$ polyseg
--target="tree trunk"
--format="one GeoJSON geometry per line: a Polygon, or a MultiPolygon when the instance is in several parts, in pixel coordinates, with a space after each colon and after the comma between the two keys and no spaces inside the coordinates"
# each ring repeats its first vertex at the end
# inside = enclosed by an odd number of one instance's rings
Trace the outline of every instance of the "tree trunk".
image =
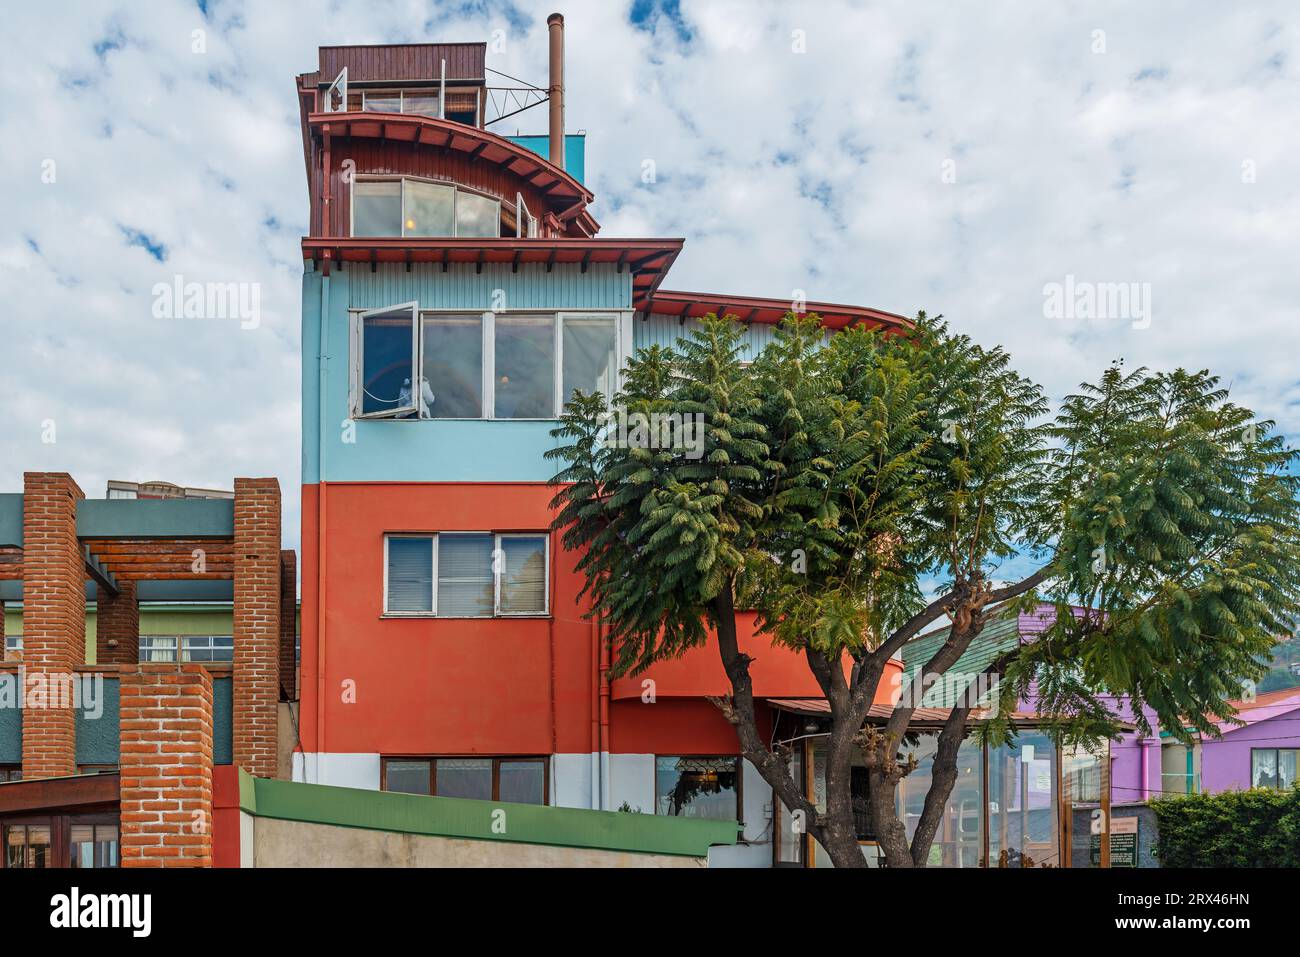
{"type": "Polygon", "coordinates": [[[926,867],[930,850],[944,815],[947,803],[958,776],[957,762],[958,752],[964,737],[968,708],[953,708],[940,734],[932,766],[931,784],[927,792],[922,812],[912,839],[911,858],[917,867],[926,867]]]}

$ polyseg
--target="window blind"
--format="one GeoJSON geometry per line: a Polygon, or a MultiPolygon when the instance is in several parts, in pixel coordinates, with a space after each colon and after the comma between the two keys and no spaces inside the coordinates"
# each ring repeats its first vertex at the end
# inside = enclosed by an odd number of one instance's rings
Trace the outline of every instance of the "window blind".
{"type": "Polygon", "coordinates": [[[417,538],[395,537],[388,539],[388,580],[387,611],[392,612],[431,612],[433,608],[433,595],[432,538],[417,538]]]}

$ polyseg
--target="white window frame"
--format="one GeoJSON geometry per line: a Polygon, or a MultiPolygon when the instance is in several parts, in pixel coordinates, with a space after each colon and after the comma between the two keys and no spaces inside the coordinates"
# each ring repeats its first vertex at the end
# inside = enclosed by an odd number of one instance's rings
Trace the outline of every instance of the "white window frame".
{"type": "Polygon", "coordinates": [[[483,530],[456,530],[437,532],[386,532],[383,537],[383,573],[382,618],[444,618],[450,620],[488,620],[496,618],[547,618],[551,616],[550,596],[551,586],[551,534],[547,531],[521,532],[495,532],[483,530]],[[493,612],[488,615],[440,615],[438,609],[439,557],[439,539],[443,534],[493,536],[493,546],[490,565],[493,581],[493,612]],[[394,539],[428,539],[432,553],[431,611],[395,611],[388,608],[389,588],[389,540],[394,539]],[[504,552],[500,543],[507,538],[542,538],[544,543],[543,611],[501,612],[501,580],[504,569],[504,552]],[[498,556],[501,556],[501,570],[497,571],[498,556]]]}
{"type": "MultiPolygon", "coordinates": [[[[400,203],[401,209],[399,223],[401,231],[398,235],[383,238],[458,238],[456,231],[456,202],[460,193],[465,193],[489,200],[496,204],[497,212],[497,232],[500,233],[501,214],[503,203],[501,198],[488,193],[464,187],[452,182],[425,177],[413,176],[398,176],[371,174],[359,174],[354,176],[348,190],[349,206],[349,238],[357,238],[355,231],[355,195],[357,183],[382,182],[391,182],[396,181],[400,183],[400,203]],[[448,188],[453,191],[452,221],[453,233],[448,237],[428,236],[408,236],[405,232],[407,182],[423,183],[448,188]]],[[[470,238],[497,238],[495,237],[466,237],[470,238]]]]}
{"type": "Polygon", "coordinates": [[[516,209],[515,213],[516,223],[516,238],[536,238],[538,233],[538,220],[530,213],[520,191],[516,193],[516,209]],[[528,228],[524,228],[526,222],[528,228]]]}
{"type": "MultiPolygon", "coordinates": [[[[554,311],[530,309],[475,312],[468,309],[416,309],[414,356],[415,373],[422,377],[424,361],[423,320],[425,316],[480,316],[482,333],[481,395],[483,415],[475,418],[424,418],[419,416],[395,418],[401,411],[357,415],[361,407],[360,385],[362,365],[361,344],[361,317],[408,307],[416,303],[404,303],[371,309],[351,309],[350,383],[349,402],[352,418],[387,418],[402,422],[433,421],[477,421],[548,422],[557,420],[563,409],[563,325],[566,318],[595,319],[614,319],[616,334],[617,366],[611,393],[607,398],[610,402],[623,385],[626,366],[631,357],[633,337],[633,315],[632,311],[603,309],[554,311]],[[512,317],[545,316],[553,317],[555,361],[552,415],[539,418],[497,418],[495,414],[495,321],[498,314],[512,317]]],[[[436,396],[436,383],[429,383],[436,396]]]]}
{"type": "Polygon", "coordinates": [[[396,305],[360,311],[353,314],[350,337],[350,411],[352,419],[367,419],[392,418],[419,410],[421,399],[420,379],[422,371],[420,364],[421,335],[418,301],[410,301],[396,305]],[[410,308],[412,318],[411,405],[367,413],[363,412],[364,342],[364,324],[366,318],[376,315],[395,312],[410,308]]]}
{"type": "Polygon", "coordinates": [[[325,97],[324,112],[348,112],[348,90],[347,67],[345,66],[336,77],[334,81],[327,87],[325,97]],[[337,111],[332,109],[333,92],[337,89],[340,94],[341,107],[337,111]]]}
{"type": "Polygon", "coordinates": [[[494,585],[494,617],[515,618],[525,618],[548,617],[550,613],[551,560],[550,553],[550,534],[542,532],[515,532],[513,533],[496,533],[494,542],[493,563],[497,564],[497,556],[501,556],[501,571],[493,571],[494,585]],[[501,545],[502,541],[509,538],[527,538],[531,539],[542,538],[544,543],[543,611],[511,612],[502,612],[501,607],[501,585],[504,572],[504,551],[501,545]]]}

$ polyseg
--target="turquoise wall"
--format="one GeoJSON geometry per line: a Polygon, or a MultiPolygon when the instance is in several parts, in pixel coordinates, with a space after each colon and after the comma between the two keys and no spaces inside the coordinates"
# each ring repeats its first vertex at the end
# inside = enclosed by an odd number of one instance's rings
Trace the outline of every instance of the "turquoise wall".
{"type": "Polygon", "coordinates": [[[20,693],[18,686],[18,678],[16,673],[0,673],[0,689],[6,697],[5,706],[0,708],[0,764],[20,764],[22,759],[22,734],[21,709],[8,706],[10,700],[20,693]]]}
{"type": "MultiPolygon", "coordinates": [[[[565,134],[565,171],[580,183],[585,182],[585,134],[565,134]]],[[[508,136],[508,139],[545,158],[549,158],[549,134],[508,136]]]]}
{"type": "Polygon", "coordinates": [[[631,272],[618,272],[613,264],[591,265],[585,274],[577,264],[556,264],[549,274],[544,265],[521,265],[516,273],[509,265],[451,265],[445,274],[437,264],[414,264],[409,273],[401,263],[378,266],[375,271],[361,264],[325,277],[309,268],[303,279],[303,482],[336,481],[547,481],[556,469],[542,454],[557,444],[549,433],[554,424],[544,421],[349,420],[349,308],[374,308],[415,300],[422,308],[485,311],[502,304],[510,310],[631,309],[631,272]],[[317,357],[325,351],[324,416],[317,414],[321,385],[317,357]]]}
{"type": "MultiPolygon", "coordinates": [[[[120,741],[119,679],[105,676],[103,683],[103,709],[99,718],[92,719],[82,710],[77,710],[75,719],[76,737],[75,760],[78,765],[93,764],[119,764],[120,741]]],[[[233,764],[233,680],[229,677],[213,677],[213,747],[215,764],[233,764]]],[[[22,764],[22,736],[21,709],[0,707],[0,764],[22,764]]]]}

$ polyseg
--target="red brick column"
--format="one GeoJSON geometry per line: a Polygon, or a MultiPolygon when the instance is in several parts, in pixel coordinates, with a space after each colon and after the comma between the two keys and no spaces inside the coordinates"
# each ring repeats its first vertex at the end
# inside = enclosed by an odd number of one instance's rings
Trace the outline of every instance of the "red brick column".
{"type": "Polygon", "coordinates": [[[115,596],[109,595],[105,589],[98,588],[96,620],[96,644],[97,664],[136,664],[139,658],[139,609],[135,580],[118,581],[119,593],[115,596]]]}
{"type": "Polygon", "coordinates": [[[289,701],[297,700],[295,647],[297,632],[296,610],[297,606],[297,584],[296,553],[292,550],[282,550],[280,562],[279,652],[279,685],[289,701]]]}
{"type": "Polygon", "coordinates": [[[54,692],[36,706],[23,710],[23,776],[28,779],[75,774],[75,712],[63,694],[70,689],[70,677],[75,666],[85,663],[85,564],[76,533],[77,502],[85,496],[74,480],[66,473],[24,473],[24,537],[23,550],[24,598],[24,658],[29,685],[54,692]],[[49,706],[67,703],[67,707],[49,706]]]}
{"type": "Polygon", "coordinates": [[[120,793],[121,863],[123,867],[211,867],[213,806],[213,706],[211,677],[200,664],[147,664],[123,667],[120,677],[120,793]]]}
{"type": "Polygon", "coordinates": [[[234,762],[253,776],[274,778],[277,765],[277,707],[279,699],[280,587],[280,554],[281,550],[280,493],[277,479],[235,479],[234,602],[233,744],[234,762]]]}

